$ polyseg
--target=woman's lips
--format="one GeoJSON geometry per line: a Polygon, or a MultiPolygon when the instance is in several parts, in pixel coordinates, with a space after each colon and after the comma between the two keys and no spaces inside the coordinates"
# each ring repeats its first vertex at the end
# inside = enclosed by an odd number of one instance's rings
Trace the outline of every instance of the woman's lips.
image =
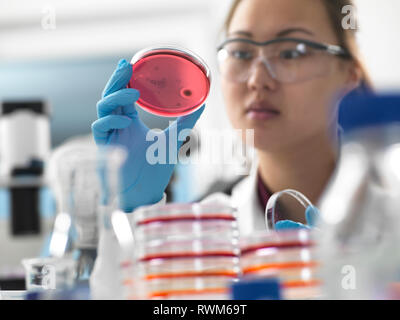
{"type": "Polygon", "coordinates": [[[248,119],[255,120],[268,120],[276,117],[280,115],[280,112],[273,108],[264,104],[252,104],[246,111],[246,116],[248,119]]]}

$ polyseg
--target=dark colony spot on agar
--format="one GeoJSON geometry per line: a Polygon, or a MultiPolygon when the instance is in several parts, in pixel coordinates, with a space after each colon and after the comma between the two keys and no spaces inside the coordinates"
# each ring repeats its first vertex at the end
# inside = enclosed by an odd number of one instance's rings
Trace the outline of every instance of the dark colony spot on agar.
{"type": "Polygon", "coordinates": [[[188,89],[187,89],[183,91],[183,94],[186,96],[191,96],[192,95],[192,91],[188,89]]]}
{"type": "Polygon", "coordinates": [[[167,84],[167,79],[165,78],[160,79],[162,80],[149,80],[150,83],[156,87],[160,89],[161,89],[165,88],[167,84]]]}

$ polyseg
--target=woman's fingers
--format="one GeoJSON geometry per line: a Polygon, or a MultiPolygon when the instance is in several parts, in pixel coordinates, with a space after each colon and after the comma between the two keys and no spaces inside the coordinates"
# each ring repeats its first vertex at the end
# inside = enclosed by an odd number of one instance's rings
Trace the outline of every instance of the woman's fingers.
{"type": "Polygon", "coordinates": [[[125,59],[121,59],[123,60],[120,60],[116,69],[110,78],[103,91],[102,96],[103,98],[121,89],[126,88],[131,78],[132,74],[132,67],[125,59]]]}
{"type": "Polygon", "coordinates": [[[179,132],[184,129],[191,129],[193,128],[203,112],[205,108],[205,105],[203,105],[203,106],[194,112],[188,115],[182,116],[177,118],[177,120],[176,120],[178,128],[178,132],[179,132]]]}
{"type": "Polygon", "coordinates": [[[319,210],[315,206],[309,205],[311,206],[308,206],[305,213],[307,224],[312,227],[314,227],[316,224],[320,214],[319,210]]]}
{"type": "Polygon", "coordinates": [[[193,113],[192,113],[188,115],[179,117],[166,129],[164,131],[166,135],[167,139],[167,141],[169,141],[169,137],[172,130],[176,130],[177,137],[178,139],[177,148],[179,149],[185,139],[189,136],[190,132],[193,128],[203,112],[205,107],[205,105],[203,105],[203,106],[193,113]]]}
{"type": "Polygon", "coordinates": [[[123,108],[122,109],[122,113],[127,116],[131,117],[136,116],[137,112],[133,104],[138,100],[140,95],[138,90],[127,88],[125,89],[122,89],[109,95],[102,99],[97,103],[97,110],[98,118],[101,118],[111,114],[115,110],[119,107],[123,108]]]}
{"type": "Polygon", "coordinates": [[[109,136],[110,131],[116,129],[124,129],[128,127],[131,123],[132,119],[126,116],[120,115],[109,115],[99,119],[92,123],[92,131],[96,144],[105,144],[109,136]]]}

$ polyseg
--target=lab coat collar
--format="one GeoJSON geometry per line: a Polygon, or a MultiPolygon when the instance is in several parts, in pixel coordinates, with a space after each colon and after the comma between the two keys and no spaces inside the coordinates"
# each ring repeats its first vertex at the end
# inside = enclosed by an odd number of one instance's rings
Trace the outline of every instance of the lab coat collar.
{"type": "Polygon", "coordinates": [[[258,161],[256,156],[251,167],[249,175],[246,177],[235,186],[232,191],[232,205],[238,209],[238,220],[240,235],[246,235],[252,233],[257,230],[265,230],[265,224],[264,211],[260,205],[257,192],[257,183],[258,161]]]}

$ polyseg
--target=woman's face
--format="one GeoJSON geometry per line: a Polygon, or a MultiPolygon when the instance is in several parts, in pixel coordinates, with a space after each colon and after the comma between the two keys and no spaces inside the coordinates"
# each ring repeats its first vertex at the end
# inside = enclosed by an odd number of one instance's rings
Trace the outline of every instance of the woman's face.
{"type": "MultiPolygon", "coordinates": [[[[272,78],[264,65],[260,63],[253,71],[246,82],[238,83],[222,78],[222,89],[229,118],[236,129],[254,129],[255,147],[260,150],[271,151],[277,151],[294,148],[308,141],[314,137],[326,136],[336,129],[336,109],[338,93],[342,93],[357,81],[355,78],[354,63],[332,56],[327,61],[332,64],[332,71],[324,75],[312,78],[305,81],[290,83],[282,83],[272,78]],[[273,108],[275,112],[256,111],[247,109],[253,104],[261,108],[273,108]]],[[[284,32],[284,37],[301,38],[324,43],[337,44],[338,40],[332,27],[325,8],[321,0],[242,0],[235,12],[228,31],[229,38],[246,38],[261,42],[273,39],[284,32]]]]}

